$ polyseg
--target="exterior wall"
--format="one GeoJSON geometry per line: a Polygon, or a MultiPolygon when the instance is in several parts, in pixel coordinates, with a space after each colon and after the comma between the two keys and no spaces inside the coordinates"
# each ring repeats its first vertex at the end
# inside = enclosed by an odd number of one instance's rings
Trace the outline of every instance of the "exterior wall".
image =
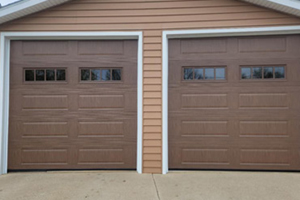
{"type": "Polygon", "coordinates": [[[143,173],[162,173],[162,42],[162,30],[204,29],[210,28],[250,27],[296,25],[300,25],[300,19],[298,18],[235,0],[130,0],[76,0],[8,23],[0,26],[0,31],[143,31],[144,35],[144,83],[143,87],[144,91],[143,136],[143,173]]]}

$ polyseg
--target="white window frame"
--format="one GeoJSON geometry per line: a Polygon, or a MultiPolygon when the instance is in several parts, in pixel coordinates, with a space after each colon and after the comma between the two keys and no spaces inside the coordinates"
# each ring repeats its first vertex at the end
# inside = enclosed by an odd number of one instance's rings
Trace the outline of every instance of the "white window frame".
{"type": "Polygon", "coordinates": [[[215,29],[190,30],[163,31],[162,43],[163,49],[163,59],[162,57],[163,63],[162,69],[163,77],[162,90],[163,92],[162,97],[163,105],[162,103],[163,108],[162,115],[163,121],[162,126],[163,142],[162,150],[163,154],[162,156],[163,160],[162,165],[162,171],[164,175],[169,171],[168,162],[168,116],[168,40],[175,38],[203,38],[220,37],[243,36],[251,36],[274,35],[279,35],[300,34],[300,26],[279,26],[277,27],[264,27],[242,28],[215,29]]]}
{"type": "Polygon", "coordinates": [[[137,103],[138,101],[137,110],[137,168],[137,172],[142,174],[142,147],[143,105],[143,36],[143,32],[0,32],[0,39],[1,44],[0,51],[0,174],[6,174],[8,167],[8,144],[9,122],[9,102],[10,80],[9,81],[10,73],[10,41],[15,40],[109,40],[119,40],[138,39],[138,51],[137,55],[138,59],[137,64],[137,103]]]}

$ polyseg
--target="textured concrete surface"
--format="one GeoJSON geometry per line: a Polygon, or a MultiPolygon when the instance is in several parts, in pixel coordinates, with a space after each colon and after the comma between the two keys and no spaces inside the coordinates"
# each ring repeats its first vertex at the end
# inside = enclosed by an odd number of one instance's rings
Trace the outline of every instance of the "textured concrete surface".
{"type": "Polygon", "coordinates": [[[0,200],[103,200],[257,200],[300,200],[300,173],[250,172],[222,172],[210,171],[188,172],[173,172],[166,175],[137,174],[136,172],[118,172],[88,171],[86,172],[66,172],[24,173],[10,173],[6,175],[0,176],[0,200]]]}
{"type": "Polygon", "coordinates": [[[157,195],[152,175],[141,175],[134,172],[52,172],[48,172],[46,173],[13,173],[1,176],[0,177],[0,199],[3,200],[97,200],[157,200],[157,195]]]}
{"type": "Polygon", "coordinates": [[[159,190],[159,195],[162,200],[239,200],[300,200],[300,173],[284,173],[262,172],[227,172],[205,171],[200,172],[189,172],[171,173],[166,176],[159,175],[155,176],[156,183],[159,190]]]}

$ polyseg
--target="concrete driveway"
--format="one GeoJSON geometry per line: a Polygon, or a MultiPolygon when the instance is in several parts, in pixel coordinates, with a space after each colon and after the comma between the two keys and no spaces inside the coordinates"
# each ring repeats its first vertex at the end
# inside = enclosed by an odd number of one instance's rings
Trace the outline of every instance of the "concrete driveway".
{"type": "Polygon", "coordinates": [[[97,200],[182,200],[265,200],[300,200],[300,173],[245,172],[219,172],[211,171],[189,172],[173,172],[166,175],[137,174],[136,172],[115,172],[89,171],[87,172],[57,172],[35,173],[11,173],[7,175],[0,176],[0,200],[7,200],[97,200]]]}

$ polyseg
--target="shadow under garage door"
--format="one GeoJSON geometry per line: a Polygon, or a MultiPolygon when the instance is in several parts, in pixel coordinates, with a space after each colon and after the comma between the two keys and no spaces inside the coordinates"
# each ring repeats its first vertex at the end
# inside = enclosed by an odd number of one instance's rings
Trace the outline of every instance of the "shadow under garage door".
{"type": "Polygon", "coordinates": [[[10,98],[9,137],[9,149],[8,166],[9,170],[48,169],[136,169],[137,117],[137,41],[125,40],[117,40],[115,41],[12,41],[11,46],[10,98]]]}
{"type": "Polygon", "coordinates": [[[175,39],[169,41],[169,162],[170,169],[225,169],[248,170],[300,170],[300,41],[300,37],[297,35],[287,36],[235,37],[225,38],[193,39],[175,39]]]}

